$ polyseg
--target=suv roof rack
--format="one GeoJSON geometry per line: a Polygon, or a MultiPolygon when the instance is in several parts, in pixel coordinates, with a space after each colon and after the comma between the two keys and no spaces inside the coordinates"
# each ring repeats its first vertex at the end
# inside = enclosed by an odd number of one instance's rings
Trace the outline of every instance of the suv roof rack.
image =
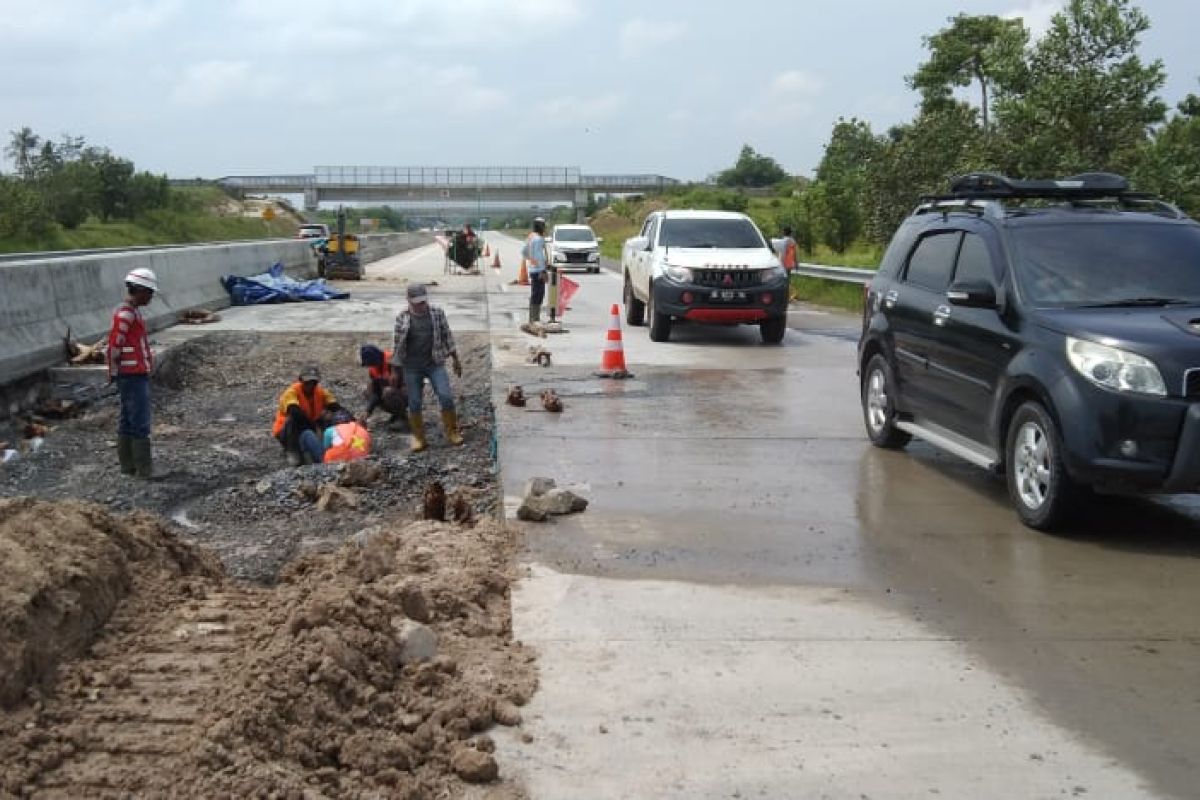
{"type": "Polygon", "coordinates": [[[1031,199],[1035,198],[1080,199],[1112,198],[1130,194],[1128,181],[1120,175],[1101,172],[1085,173],[1062,179],[1046,180],[1023,180],[1011,179],[995,173],[975,172],[952,179],[950,186],[950,196],[995,199],[1031,199]]]}

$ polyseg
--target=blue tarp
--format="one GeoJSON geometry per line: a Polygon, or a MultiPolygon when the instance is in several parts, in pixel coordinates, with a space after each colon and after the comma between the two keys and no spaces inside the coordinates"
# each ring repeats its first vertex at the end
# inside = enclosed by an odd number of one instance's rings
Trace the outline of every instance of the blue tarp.
{"type": "Polygon", "coordinates": [[[222,285],[230,295],[233,305],[250,305],[289,302],[334,300],[348,298],[350,293],[332,288],[322,279],[299,281],[283,275],[283,263],[276,263],[268,272],[244,278],[235,276],[226,276],[221,279],[222,285]]]}

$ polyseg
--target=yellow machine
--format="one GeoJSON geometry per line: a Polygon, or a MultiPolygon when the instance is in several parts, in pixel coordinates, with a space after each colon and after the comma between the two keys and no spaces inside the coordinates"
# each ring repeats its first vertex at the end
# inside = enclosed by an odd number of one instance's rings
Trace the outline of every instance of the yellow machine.
{"type": "Polygon", "coordinates": [[[358,235],[346,233],[346,214],[344,209],[339,207],[337,218],[337,229],[335,233],[331,233],[319,251],[318,258],[318,274],[323,278],[338,279],[362,280],[364,272],[360,257],[360,244],[358,235]]]}

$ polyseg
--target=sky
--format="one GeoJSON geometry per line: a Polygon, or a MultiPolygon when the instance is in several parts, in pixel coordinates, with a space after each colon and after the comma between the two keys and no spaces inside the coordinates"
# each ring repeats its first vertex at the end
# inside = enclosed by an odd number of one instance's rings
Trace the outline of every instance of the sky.
{"type": "MultiPolygon", "coordinates": [[[[5,32],[0,68],[7,78],[0,107],[0,131],[29,126],[42,136],[81,135],[152,171],[180,178],[309,172],[317,165],[453,166],[575,166],[590,174],[652,173],[685,180],[701,179],[732,164],[744,143],[776,159],[791,173],[811,175],[837,118],[857,116],[880,132],[913,116],[917,99],[903,81],[923,59],[922,36],[935,33],[956,13],[1020,15],[1037,35],[1063,0],[740,0],[291,0],[0,0],[5,32]]],[[[1144,60],[1162,59],[1169,77],[1161,96],[1172,106],[1189,92],[1200,92],[1200,47],[1195,46],[1195,0],[1142,0],[1138,5],[1153,22],[1140,47],[1144,60]]]]}

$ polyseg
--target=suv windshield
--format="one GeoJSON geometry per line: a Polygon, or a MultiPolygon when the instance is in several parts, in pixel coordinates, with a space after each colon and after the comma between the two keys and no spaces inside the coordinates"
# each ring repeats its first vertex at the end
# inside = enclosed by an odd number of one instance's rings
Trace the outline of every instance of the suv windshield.
{"type": "Polygon", "coordinates": [[[554,240],[562,242],[594,242],[594,236],[590,229],[565,229],[561,228],[554,231],[554,240]]]}
{"type": "Polygon", "coordinates": [[[1016,270],[1023,293],[1033,304],[1042,306],[1163,305],[1174,303],[1200,304],[1200,226],[1146,223],[1107,225],[1041,225],[1015,228],[1012,233],[1018,251],[1016,270]]]}
{"type": "Polygon", "coordinates": [[[673,219],[669,218],[664,220],[659,244],[668,247],[693,248],[723,248],[742,249],[767,247],[751,222],[744,219],[673,219]]]}

